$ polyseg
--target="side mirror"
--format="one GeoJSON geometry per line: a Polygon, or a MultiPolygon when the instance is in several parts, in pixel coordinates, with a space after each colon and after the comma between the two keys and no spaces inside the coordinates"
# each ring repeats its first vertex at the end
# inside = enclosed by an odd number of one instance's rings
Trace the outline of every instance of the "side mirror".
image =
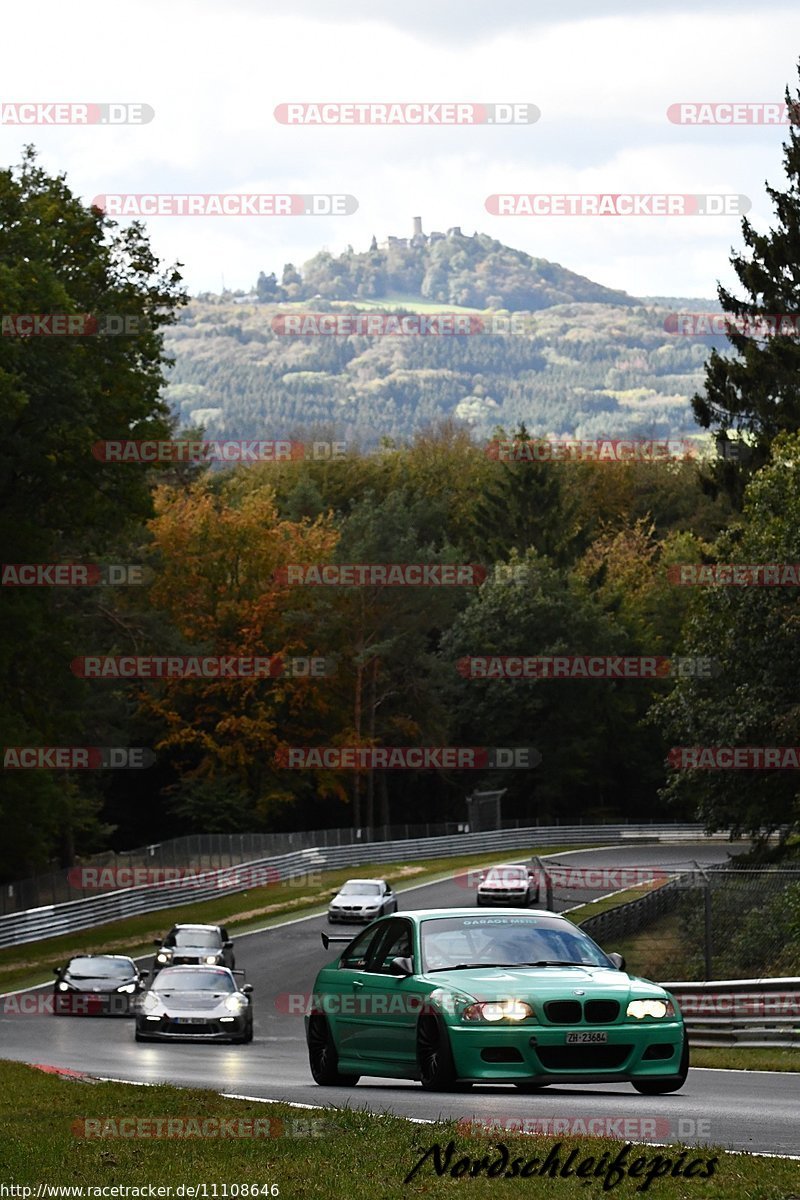
{"type": "Polygon", "coordinates": [[[52,970],[55,975],[57,975],[61,973],[62,967],[58,966],[53,966],[52,970]]]}
{"type": "Polygon", "coordinates": [[[409,976],[413,974],[413,965],[411,957],[396,957],[391,961],[390,968],[392,974],[400,976],[409,976]]]}
{"type": "Polygon", "coordinates": [[[229,940],[227,940],[223,942],[223,948],[225,949],[229,949],[233,948],[233,941],[229,940]]]}
{"type": "Polygon", "coordinates": [[[623,956],[616,952],[610,952],[607,956],[618,970],[624,971],[626,967],[626,963],[623,956]]]}
{"type": "Polygon", "coordinates": [[[251,995],[253,992],[253,985],[249,983],[245,983],[241,988],[242,993],[246,995],[251,995]]]}
{"type": "Polygon", "coordinates": [[[163,944],[163,939],[154,939],[153,941],[153,945],[157,947],[161,947],[163,944]]]}

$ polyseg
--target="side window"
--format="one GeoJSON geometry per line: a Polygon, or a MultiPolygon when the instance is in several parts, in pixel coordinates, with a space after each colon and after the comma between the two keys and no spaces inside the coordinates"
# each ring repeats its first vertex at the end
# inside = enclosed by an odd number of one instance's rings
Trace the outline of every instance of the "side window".
{"type": "Polygon", "coordinates": [[[411,923],[402,919],[395,919],[388,922],[383,928],[380,942],[376,943],[369,966],[371,972],[386,974],[392,974],[391,964],[395,957],[413,957],[413,933],[411,923]]]}
{"type": "Polygon", "coordinates": [[[378,936],[384,931],[380,925],[378,928],[369,928],[357,936],[344,951],[339,964],[341,968],[355,970],[365,970],[370,951],[378,936]]]}

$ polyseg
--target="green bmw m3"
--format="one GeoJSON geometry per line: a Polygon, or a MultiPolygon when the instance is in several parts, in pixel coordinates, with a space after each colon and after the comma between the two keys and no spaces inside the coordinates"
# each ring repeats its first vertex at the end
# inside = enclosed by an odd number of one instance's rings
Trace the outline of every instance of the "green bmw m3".
{"type": "Polygon", "coordinates": [[[472,908],[413,911],[376,920],[353,939],[322,934],[324,944],[348,942],[337,958],[319,972],[305,1018],[311,1072],[318,1085],[354,1086],[362,1075],[419,1080],[427,1090],[455,1090],[478,1082],[511,1084],[533,1092],[552,1083],[630,1082],[642,1094],[660,1094],[681,1089],[688,1072],[689,1050],[683,1020],[675,1000],[662,987],[626,973],[620,955],[608,955],[565,917],[543,910],[496,909],[485,915],[472,908]]]}

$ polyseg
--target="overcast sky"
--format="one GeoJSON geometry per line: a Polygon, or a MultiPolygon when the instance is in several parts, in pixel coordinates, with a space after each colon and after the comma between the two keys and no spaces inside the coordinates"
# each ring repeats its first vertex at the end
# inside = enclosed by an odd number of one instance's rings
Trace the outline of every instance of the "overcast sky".
{"type": "Polygon", "coordinates": [[[657,192],[746,194],[752,201],[751,221],[763,229],[773,220],[763,181],[781,186],[783,126],[687,127],[668,122],[666,108],[679,101],[780,101],[787,83],[795,87],[800,49],[800,8],[780,0],[765,8],[737,1],[572,0],[567,6],[525,0],[302,0],[279,4],[268,0],[147,0],[84,10],[55,0],[42,0],[31,10],[14,4],[3,11],[0,101],[142,102],[156,113],[146,126],[0,127],[0,161],[16,164],[23,143],[34,142],[47,169],[66,171],[69,183],[87,202],[103,193],[269,192],[346,193],[358,197],[358,212],[342,217],[155,217],[147,222],[155,251],[167,261],[182,261],[189,291],[250,288],[260,270],[280,272],[286,260],[300,264],[321,247],[365,249],[371,236],[408,235],[416,214],[427,231],[459,225],[466,234],[477,230],[633,295],[712,296],[718,278],[730,284],[729,253],[742,245],[737,217],[496,217],[485,211],[485,198],[495,192],[657,192]],[[457,101],[533,103],[543,113],[537,124],[508,127],[298,127],[278,124],[272,112],[283,101],[457,101]]]}

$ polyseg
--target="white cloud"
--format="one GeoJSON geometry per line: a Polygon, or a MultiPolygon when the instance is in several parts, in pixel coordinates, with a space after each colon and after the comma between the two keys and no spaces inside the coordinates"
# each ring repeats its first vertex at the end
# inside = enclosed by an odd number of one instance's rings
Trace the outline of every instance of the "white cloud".
{"type": "Polygon", "coordinates": [[[712,294],[717,276],[729,279],[728,249],[741,243],[737,220],[730,219],[492,218],[484,210],[485,195],[495,191],[714,191],[743,193],[753,199],[756,223],[771,219],[762,180],[780,184],[782,130],[770,127],[697,129],[669,125],[666,106],[679,100],[780,99],[786,82],[795,80],[800,13],[782,6],[765,22],[745,3],[725,5],[639,3],[570,4],[566,22],[554,5],[445,3],[379,7],[351,1],[342,12],[312,0],[290,8],[270,2],[179,0],[166,7],[149,0],[85,20],[54,0],[42,0],[38,7],[36,56],[18,53],[30,39],[29,18],[14,7],[4,15],[3,100],[124,100],[150,103],[157,115],[148,126],[117,128],[0,128],[0,161],[14,163],[24,142],[35,141],[47,169],[66,170],[70,186],[87,200],[102,192],[281,191],[353,193],[360,210],[349,218],[156,218],[148,223],[155,250],[168,261],[182,260],[190,290],[252,286],[258,271],[302,262],[319,248],[365,247],[371,234],[408,233],[413,215],[423,215],[425,228],[477,229],[630,293],[712,294]],[[297,128],[278,125],[271,114],[278,102],[297,100],[529,100],[543,111],[539,124],[512,128],[297,128]]]}

